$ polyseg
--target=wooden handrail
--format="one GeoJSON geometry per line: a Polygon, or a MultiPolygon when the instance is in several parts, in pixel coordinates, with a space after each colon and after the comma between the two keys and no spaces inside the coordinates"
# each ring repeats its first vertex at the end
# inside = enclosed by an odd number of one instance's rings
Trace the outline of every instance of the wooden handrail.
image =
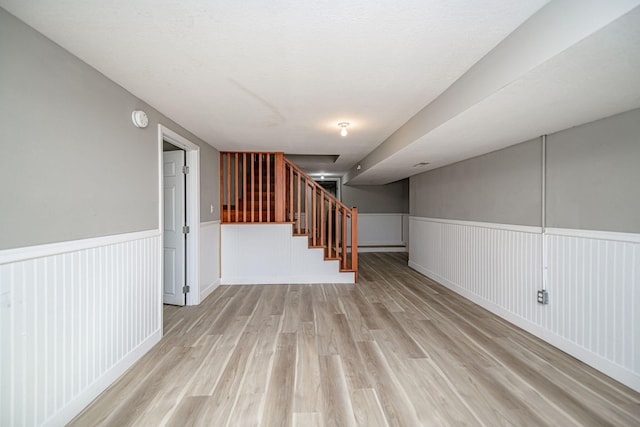
{"type": "Polygon", "coordinates": [[[221,219],[223,223],[292,223],[294,235],[307,235],[311,247],[324,248],[325,258],[339,260],[340,270],[354,272],[357,280],[358,261],[357,248],[357,208],[349,208],[288,159],[280,152],[220,152],[220,193],[221,219]]]}

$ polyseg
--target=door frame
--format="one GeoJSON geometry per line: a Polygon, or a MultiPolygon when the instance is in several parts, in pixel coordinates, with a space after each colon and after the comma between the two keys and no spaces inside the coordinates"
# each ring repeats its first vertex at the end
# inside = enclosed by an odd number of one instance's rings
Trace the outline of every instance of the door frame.
{"type": "MultiPolygon", "coordinates": [[[[186,189],[185,194],[187,211],[185,216],[189,231],[186,240],[186,252],[187,262],[185,263],[187,283],[190,287],[190,292],[186,294],[186,305],[195,305],[200,304],[199,260],[200,208],[200,184],[199,173],[200,147],[172,130],[158,123],[159,200],[159,228],[164,242],[164,229],[163,170],[163,141],[167,141],[185,151],[185,162],[189,169],[186,179],[186,189]]],[[[160,257],[160,272],[164,272],[163,257],[160,257]]],[[[164,285],[161,281],[159,285],[162,291],[164,285]]],[[[162,299],[160,307],[162,312],[162,299]]],[[[162,273],[159,277],[165,277],[162,273]]]]}

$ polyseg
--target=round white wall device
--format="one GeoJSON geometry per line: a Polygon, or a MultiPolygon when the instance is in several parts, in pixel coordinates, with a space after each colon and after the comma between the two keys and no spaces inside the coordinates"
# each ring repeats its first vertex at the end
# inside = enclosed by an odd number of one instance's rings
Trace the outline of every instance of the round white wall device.
{"type": "Polygon", "coordinates": [[[148,125],[149,120],[147,115],[144,111],[140,110],[136,110],[132,112],[132,120],[134,125],[139,128],[146,128],[148,125]]]}

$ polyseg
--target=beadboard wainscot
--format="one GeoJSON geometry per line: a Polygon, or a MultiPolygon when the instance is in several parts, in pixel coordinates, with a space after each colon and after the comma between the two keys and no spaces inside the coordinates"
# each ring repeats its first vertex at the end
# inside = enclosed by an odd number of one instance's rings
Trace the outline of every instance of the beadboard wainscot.
{"type": "Polygon", "coordinates": [[[158,230],[145,231],[0,251],[0,360],[0,426],[60,426],[69,421],[162,338],[162,308],[161,270],[162,236],[158,230]]]}
{"type": "Polygon", "coordinates": [[[640,307],[640,234],[547,228],[544,233],[537,227],[417,217],[411,216],[409,223],[409,266],[456,292],[634,389],[640,392],[640,311],[634,308],[640,307]],[[537,304],[536,294],[544,285],[549,295],[549,305],[537,304]]]}

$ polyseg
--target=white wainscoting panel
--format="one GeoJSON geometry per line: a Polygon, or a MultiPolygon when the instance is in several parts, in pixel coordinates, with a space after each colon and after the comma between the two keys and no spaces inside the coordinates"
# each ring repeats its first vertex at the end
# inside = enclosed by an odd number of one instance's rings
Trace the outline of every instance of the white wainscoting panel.
{"type": "Polygon", "coordinates": [[[354,273],[344,273],[339,271],[338,261],[324,261],[323,249],[308,249],[308,237],[292,237],[292,226],[288,224],[221,224],[221,284],[271,284],[316,283],[354,283],[354,273]]]}
{"type": "Polygon", "coordinates": [[[541,285],[541,236],[534,226],[530,230],[501,228],[497,225],[484,224],[481,226],[469,224],[430,221],[412,217],[410,221],[411,236],[410,257],[410,266],[432,277],[466,296],[472,296],[490,306],[496,307],[515,316],[540,324],[544,322],[544,308],[536,303],[536,291],[541,285]]]}
{"type": "Polygon", "coordinates": [[[220,221],[203,222],[200,225],[200,292],[200,303],[220,285],[220,221]]]}
{"type": "Polygon", "coordinates": [[[157,230],[64,243],[36,247],[0,252],[0,425],[17,426],[63,425],[78,413],[161,338],[162,332],[161,291],[161,235],[157,230]]]}
{"type": "Polygon", "coordinates": [[[589,232],[585,230],[564,230],[548,228],[546,234],[548,258],[548,288],[553,304],[549,304],[550,314],[548,329],[584,350],[588,363],[640,391],[640,235],[629,235],[627,239],[622,233],[589,232]]]}
{"type": "Polygon", "coordinates": [[[640,239],[634,234],[548,229],[544,235],[541,228],[424,218],[410,217],[410,266],[493,312],[523,328],[640,392],[640,311],[640,239]],[[544,269],[550,302],[547,306],[536,303],[536,290],[541,289],[544,269]],[[543,243],[546,247],[543,261],[543,243]]]}

